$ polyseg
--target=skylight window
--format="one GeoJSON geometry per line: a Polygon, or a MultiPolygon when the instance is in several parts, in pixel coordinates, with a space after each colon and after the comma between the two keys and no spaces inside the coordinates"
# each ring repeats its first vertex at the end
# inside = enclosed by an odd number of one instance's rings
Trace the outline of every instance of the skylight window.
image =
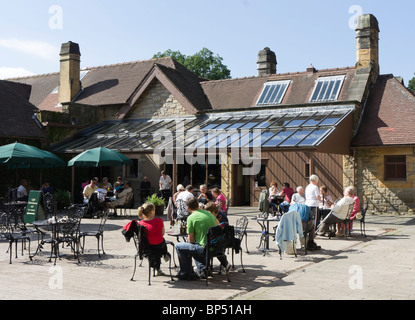
{"type": "Polygon", "coordinates": [[[318,79],[312,95],[310,101],[311,102],[337,101],[340,91],[340,90],[345,78],[345,74],[340,76],[324,77],[318,79]]]}
{"type": "Polygon", "coordinates": [[[283,81],[275,81],[264,84],[264,88],[259,99],[257,103],[258,106],[267,105],[273,105],[280,104],[282,100],[283,99],[288,87],[291,82],[291,80],[285,80],[283,81]]]}

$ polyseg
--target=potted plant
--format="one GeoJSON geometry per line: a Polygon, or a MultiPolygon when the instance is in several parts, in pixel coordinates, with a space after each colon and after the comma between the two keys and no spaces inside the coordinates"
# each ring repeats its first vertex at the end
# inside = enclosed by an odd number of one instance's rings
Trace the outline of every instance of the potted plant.
{"type": "Polygon", "coordinates": [[[165,202],[164,198],[159,197],[155,194],[154,194],[150,196],[146,199],[147,204],[148,203],[151,203],[155,205],[155,210],[156,216],[161,216],[164,214],[164,210],[165,202]]]}

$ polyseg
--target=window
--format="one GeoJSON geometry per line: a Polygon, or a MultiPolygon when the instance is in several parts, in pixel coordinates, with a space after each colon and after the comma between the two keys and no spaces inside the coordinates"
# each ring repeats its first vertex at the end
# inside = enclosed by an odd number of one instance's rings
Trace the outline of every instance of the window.
{"type": "Polygon", "coordinates": [[[406,181],[406,156],[385,156],[385,180],[406,181]]]}
{"type": "Polygon", "coordinates": [[[255,176],[255,187],[266,187],[266,169],[267,165],[263,164],[261,164],[261,169],[259,173],[255,176]]]}
{"type": "Polygon", "coordinates": [[[345,78],[345,74],[341,76],[323,77],[318,79],[312,95],[310,101],[310,102],[337,101],[340,91],[341,87],[345,78]]]}
{"type": "Polygon", "coordinates": [[[257,103],[257,105],[271,105],[280,104],[285,94],[288,87],[291,82],[291,80],[286,80],[284,81],[279,81],[269,82],[265,84],[264,83],[264,88],[259,99],[257,103]]]}

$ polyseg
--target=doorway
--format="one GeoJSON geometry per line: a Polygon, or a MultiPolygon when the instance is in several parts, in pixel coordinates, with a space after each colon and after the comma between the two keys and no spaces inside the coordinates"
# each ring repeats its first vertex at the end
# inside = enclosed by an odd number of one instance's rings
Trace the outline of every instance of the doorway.
{"type": "Polygon", "coordinates": [[[232,202],[233,206],[250,206],[250,193],[251,183],[252,177],[247,175],[243,175],[243,171],[244,165],[239,164],[237,165],[233,165],[232,168],[233,175],[232,176],[232,202]]]}

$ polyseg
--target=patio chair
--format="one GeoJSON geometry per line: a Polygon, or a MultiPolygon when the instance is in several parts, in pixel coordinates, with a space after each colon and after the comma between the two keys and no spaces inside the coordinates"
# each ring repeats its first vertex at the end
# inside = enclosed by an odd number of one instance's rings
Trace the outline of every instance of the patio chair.
{"type": "Polygon", "coordinates": [[[343,221],[342,223],[345,225],[345,232],[346,240],[348,237],[352,237],[351,232],[351,226],[352,224],[351,215],[353,211],[354,205],[354,203],[350,204],[348,209],[346,217],[343,221]]]}
{"type": "Polygon", "coordinates": [[[114,210],[119,209],[124,209],[124,216],[128,215],[127,214],[127,209],[133,209],[135,204],[134,192],[131,192],[126,195],[126,200],[124,204],[115,207],[114,210]]]}
{"type": "Polygon", "coordinates": [[[79,257],[80,235],[80,227],[81,221],[83,214],[83,210],[76,206],[72,206],[64,209],[67,217],[67,221],[61,224],[59,231],[59,235],[57,239],[59,245],[61,242],[64,247],[65,243],[71,249],[74,254],[74,258],[78,258],[78,263],[80,263],[79,257]]]}
{"type": "Polygon", "coordinates": [[[104,211],[101,217],[101,220],[97,231],[92,231],[80,232],[80,233],[79,237],[83,239],[81,249],[82,247],[82,253],[84,253],[85,243],[85,238],[88,237],[96,237],[97,241],[97,246],[98,254],[99,258],[101,258],[100,249],[100,241],[101,243],[101,247],[104,255],[105,253],[106,255],[104,248],[104,242],[103,244],[104,238],[104,231],[106,222],[108,218],[109,212],[109,210],[105,210],[107,211],[104,211]]]}
{"type": "MultiPolygon", "coordinates": [[[[137,251],[134,257],[134,267],[133,274],[130,281],[134,281],[134,278],[137,266],[137,257],[141,260],[141,264],[144,259],[148,259],[148,285],[151,286],[151,270],[153,267],[153,276],[155,276],[156,269],[154,265],[154,252],[152,252],[151,247],[148,241],[148,231],[146,227],[139,224],[135,221],[132,222],[135,222],[135,226],[133,227],[134,233],[133,237],[134,241],[135,247],[137,251]]],[[[171,258],[169,261],[169,268],[170,276],[172,283],[174,280],[171,271],[171,258]]]]}
{"type": "Polygon", "coordinates": [[[244,273],[246,272],[243,265],[242,256],[242,242],[245,237],[246,252],[249,253],[247,243],[247,231],[246,233],[247,226],[249,222],[248,218],[245,216],[241,216],[243,217],[238,218],[235,225],[234,230],[234,239],[236,239],[232,242],[234,243],[228,244],[228,248],[232,249],[232,265],[233,269],[235,267],[234,262],[234,254],[239,252],[240,253],[240,257],[242,269],[244,273]],[[238,246],[238,250],[237,251],[236,246],[238,246]]]}
{"type": "Polygon", "coordinates": [[[365,225],[365,219],[368,208],[368,204],[367,202],[364,206],[362,203],[360,208],[362,217],[361,218],[359,221],[360,221],[360,227],[361,235],[364,235],[366,238],[365,225]]]}
{"type": "Polygon", "coordinates": [[[29,257],[30,255],[30,242],[31,240],[29,236],[24,234],[18,233],[14,233],[12,228],[10,212],[7,212],[7,210],[2,210],[0,207],[0,241],[7,241],[9,244],[8,251],[10,254],[10,259],[9,263],[12,264],[12,258],[13,244],[15,244],[15,258],[18,258],[17,249],[17,245],[19,241],[22,241],[22,256],[23,254],[23,243],[28,240],[29,244],[29,257]]]}
{"type": "MultiPolygon", "coordinates": [[[[234,237],[234,227],[227,224],[221,224],[214,227],[209,228],[207,235],[207,241],[206,245],[204,249],[206,270],[205,268],[206,287],[208,284],[208,279],[209,275],[213,276],[213,258],[216,257],[226,256],[226,253],[225,253],[229,243],[233,241],[234,237]]],[[[230,282],[228,273],[226,273],[227,281],[230,282]]]]}

